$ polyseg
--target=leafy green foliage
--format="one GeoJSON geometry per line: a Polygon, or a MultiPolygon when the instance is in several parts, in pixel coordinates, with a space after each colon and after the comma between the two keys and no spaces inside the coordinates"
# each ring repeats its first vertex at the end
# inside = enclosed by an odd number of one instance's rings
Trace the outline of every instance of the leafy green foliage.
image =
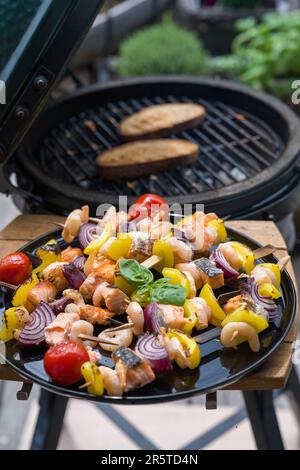
{"type": "Polygon", "coordinates": [[[240,9],[251,9],[255,8],[260,4],[260,0],[220,0],[218,3],[225,8],[240,9]]]}
{"type": "Polygon", "coordinates": [[[240,32],[233,42],[231,55],[213,58],[210,62],[211,71],[223,74],[232,78],[238,77],[241,82],[260,90],[267,90],[281,97],[285,96],[290,89],[291,82],[300,76],[300,11],[294,11],[286,14],[280,13],[271,13],[266,15],[260,24],[253,17],[237,21],[237,27],[240,32]]]}
{"type": "Polygon", "coordinates": [[[121,259],[119,263],[120,273],[123,278],[132,285],[136,287],[144,286],[146,284],[150,284],[153,280],[153,273],[148,269],[141,265],[137,260],[129,259],[121,259]]]}
{"type": "Polygon", "coordinates": [[[205,75],[207,72],[207,54],[196,34],[185,30],[178,27],[169,17],[165,17],[163,21],[159,24],[144,28],[133,34],[122,43],[120,49],[120,56],[118,64],[118,72],[123,77],[141,76],[150,75],[170,75],[175,74],[198,75],[205,75]]]}

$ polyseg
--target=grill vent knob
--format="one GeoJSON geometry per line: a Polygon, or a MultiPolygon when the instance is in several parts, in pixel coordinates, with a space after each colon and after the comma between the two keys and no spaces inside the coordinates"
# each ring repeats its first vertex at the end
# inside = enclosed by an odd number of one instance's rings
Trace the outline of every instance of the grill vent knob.
{"type": "Polygon", "coordinates": [[[28,117],[29,113],[29,109],[25,106],[22,105],[18,105],[15,111],[15,116],[20,120],[24,120],[28,117]]]}

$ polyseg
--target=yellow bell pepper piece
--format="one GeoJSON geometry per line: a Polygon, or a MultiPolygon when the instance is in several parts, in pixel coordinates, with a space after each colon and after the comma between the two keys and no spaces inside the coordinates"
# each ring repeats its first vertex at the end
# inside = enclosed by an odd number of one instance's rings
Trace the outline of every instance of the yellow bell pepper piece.
{"type": "Polygon", "coordinates": [[[56,240],[55,239],[51,239],[43,246],[39,248],[35,251],[35,254],[40,257],[42,263],[33,270],[33,275],[37,275],[39,278],[42,273],[46,267],[55,262],[60,262],[61,260],[61,256],[59,247],[56,240]]]}
{"type": "Polygon", "coordinates": [[[162,273],[163,277],[168,278],[168,282],[171,284],[176,285],[181,285],[185,288],[186,292],[186,297],[189,297],[190,291],[190,285],[188,280],[186,276],[177,269],[173,268],[163,268],[162,273]]]}
{"type": "Polygon", "coordinates": [[[121,275],[117,274],[116,276],[115,274],[115,286],[122,290],[126,295],[131,296],[132,293],[134,292],[136,288],[127,282],[121,275]]]}
{"type": "Polygon", "coordinates": [[[242,322],[247,323],[255,328],[256,332],[259,333],[263,331],[269,327],[268,322],[261,316],[249,310],[242,307],[239,307],[237,310],[227,316],[223,321],[221,325],[223,327],[229,323],[234,322],[242,322]]]}
{"type": "MultiPolygon", "coordinates": [[[[179,341],[186,355],[187,359],[187,367],[192,370],[199,366],[201,360],[201,356],[199,347],[195,340],[191,338],[185,334],[174,330],[170,330],[167,334],[170,339],[175,338],[179,341]]],[[[179,367],[183,368],[181,361],[174,359],[179,367]]]]}
{"type": "Polygon", "coordinates": [[[28,295],[30,290],[39,282],[40,282],[35,270],[32,272],[32,276],[18,287],[15,292],[12,299],[12,304],[15,308],[16,307],[24,305],[30,312],[32,310],[32,306],[27,300],[28,295]]]}
{"type": "Polygon", "coordinates": [[[273,299],[277,299],[281,297],[281,293],[280,292],[273,284],[269,283],[264,283],[260,285],[259,284],[258,291],[261,296],[263,296],[268,297],[273,299]]]}
{"type": "Polygon", "coordinates": [[[90,394],[92,394],[96,396],[102,396],[104,392],[103,378],[99,369],[94,363],[88,361],[84,363],[81,367],[81,373],[84,379],[88,385],[87,389],[90,394]]]}
{"type": "Polygon", "coordinates": [[[218,237],[217,243],[222,243],[226,242],[227,238],[227,232],[226,230],[224,221],[222,219],[218,218],[218,219],[213,220],[208,223],[208,226],[212,227],[216,230],[218,237]]]}
{"type": "Polygon", "coordinates": [[[186,300],[183,306],[184,310],[184,318],[185,322],[182,328],[182,329],[186,334],[191,335],[193,329],[196,325],[198,320],[196,313],[196,308],[193,304],[193,303],[188,300],[186,300]]]}
{"type": "Polygon", "coordinates": [[[153,245],[153,249],[152,254],[158,256],[162,257],[162,261],[155,265],[154,268],[155,269],[160,272],[162,271],[164,267],[172,268],[174,265],[174,256],[172,248],[170,246],[167,241],[163,240],[155,240],[154,244],[153,245]]]}
{"type": "Polygon", "coordinates": [[[245,272],[246,274],[250,274],[251,272],[254,268],[254,256],[253,252],[250,248],[243,244],[239,242],[233,241],[228,242],[228,244],[235,250],[238,255],[240,259],[242,268],[245,272]]]}
{"type": "Polygon", "coordinates": [[[277,282],[275,286],[278,289],[280,287],[281,279],[281,275],[280,268],[277,264],[271,263],[261,263],[257,265],[254,267],[261,266],[259,267],[264,267],[268,269],[274,273],[277,282]]]}
{"type": "Polygon", "coordinates": [[[13,332],[20,327],[20,324],[15,314],[15,312],[16,308],[11,308],[7,310],[2,314],[2,325],[0,333],[0,341],[7,342],[14,338],[13,333],[13,332]]]}
{"type": "Polygon", "coordinates": [[[110,222],[107,222],[105,225],[103,230],[100,236],[90,242],[88,246],[84,249],[84,254],[89,255],[94,251],[99,251],[99,250],[104,244],[113,234],[113,230],[110,222]]]}
{"type": "Polygon", "coordinates": [[[209,284],[205,284],[201,290],[200,295],[200,297],[204,299],[207,303],[211,310],[211,317],[209,322],[215,326],[219,327],[226,316],[223,310],[218,303],[213,291],[209,284]]]}
{"type": "Polygon", "coordinates": [[[117,261],[121,258],[127,258],[132,244],[132,237],[127,233],[122,233],[117,236],[117,237],[111,244],[107,250],[107,253],[110,258],[116,261],[117,261]]]}

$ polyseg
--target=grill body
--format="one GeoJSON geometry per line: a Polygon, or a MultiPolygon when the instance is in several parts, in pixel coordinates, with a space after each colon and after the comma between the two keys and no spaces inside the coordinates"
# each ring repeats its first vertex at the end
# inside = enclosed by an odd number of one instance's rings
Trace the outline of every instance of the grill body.
{"type": "Polygon", "coordinates": [[[128,195],[130,204],[140,193],[154,192],[165,196],[170,202],[191,203],[204,203],[207,210],[213,209],[222,215],[238,217],[262,216],[275,207],[280,217],[292,211],[299,185],[298,160],[300,149],[300,125],[295,115],[283,104],[270,96],[256,92],[245,87],[220,80],[177,77],[152,77],[98,85],[86,88],[50,106],[38,120],[26,137],[16,156],[22,174],[34,183],[30,189],[42,201],[44,208],[64,213],[83,203],[89,203],[94,209],[101,203],[118,204],[118,195],[128,195]],[[118,123],[125,117],[146,106],[174,101],[187,102],[198,102],[207,108],[207,117],[201,126],[187,132],[175,133],[174,137],[184,138],[200,144],[200,154],[196,164],[189,167],[179,167],[170,171],[129,181],[106,182],[98,177],[94,158],[102,151],[120,143],[117,131],[118,123]],[[290,195],[289,208],[287,212],[286,202],[290,195]]]}

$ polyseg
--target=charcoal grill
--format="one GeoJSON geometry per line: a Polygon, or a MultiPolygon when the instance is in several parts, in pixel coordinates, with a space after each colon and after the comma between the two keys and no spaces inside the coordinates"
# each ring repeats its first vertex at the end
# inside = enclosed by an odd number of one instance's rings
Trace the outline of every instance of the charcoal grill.
{"type": "Polygon", "coordinates": [[[127,195],[131,204],[140,193],[153,192],[166,196],[170,202],[191,203],[204,203],[207,210],[214,210],[223,216],[239,218],[249,217],[283,219],[298,206],[299,182],[300,123],[290,109],[276,99],[240,85],[220,80],[183,77],[154,77],[120,81],[85,87],[58,101],[54,101],[40,114],[69,59],[92,22],[102,2],[95,0],[83,4],[83,0],[55,2],[36,0],[36,4],[47,3],[48,39],[41,51],[34,40],[42,36],[36,27],[22,58],[22,70],[18,61],[8,87],[10,97],[8,105],[0,110],[0,186],[2,191],[14,194],[14,198],[23,211],[40,212],[50,211],[64,214],[84,203],[88,203],[94,211],[100,203],[118,204],[119,195],[127,195]],[[203,124],[197,128],[174,135],[200,144],[200,155],[196,164],[137,179],[108,182],[98,177],[95,159],[99,153],[120,143],[116,128],[122,119],[143,107],[173,101],[202,103],[207,109],[207,116],[203,124]],[[54,12],[61,22],[53,22],[54,12]]]}
{"type": "Polygon", "coordinates": [[[269,208],[277,204],[276,215],[284,216],[287,212],[287,202],[291,213],[291,199],[282,205],[282,196],[289,194],[295,196],[299,181],[298,158],[300,147],[300,134],[298,120],[289,109],[274,98],[225,81],[176,77],[153,77],[111,83],[87,88],[51,105],[30,131],[18,151],[16,158],[24,175],[34,182],[35,194],[39,195],[48,209],[64,213],[84,202],[90,204],[94,209],[102,202],[117,204],[120,193],[127,195],[130,203],[141,193],[154,192],[167,197],[170,202],[193,203],[204,203],[208,210],[213,209],[222,215],[241,217],[249,216],[270,217],[269,208]],[[108,182],[97,176],[96,158],[102,151],[120,143],[117,131],[118,123],[125,117],[146,106],[175,101],[200,103],[207,108],[207,116],[203,124],[191,131],[178,133],[173,136],[190,140],[200,145],[200,154],[196,164],[188,167],[181,167],[159,174],[142,177],[137,179],[108,182]]]}

